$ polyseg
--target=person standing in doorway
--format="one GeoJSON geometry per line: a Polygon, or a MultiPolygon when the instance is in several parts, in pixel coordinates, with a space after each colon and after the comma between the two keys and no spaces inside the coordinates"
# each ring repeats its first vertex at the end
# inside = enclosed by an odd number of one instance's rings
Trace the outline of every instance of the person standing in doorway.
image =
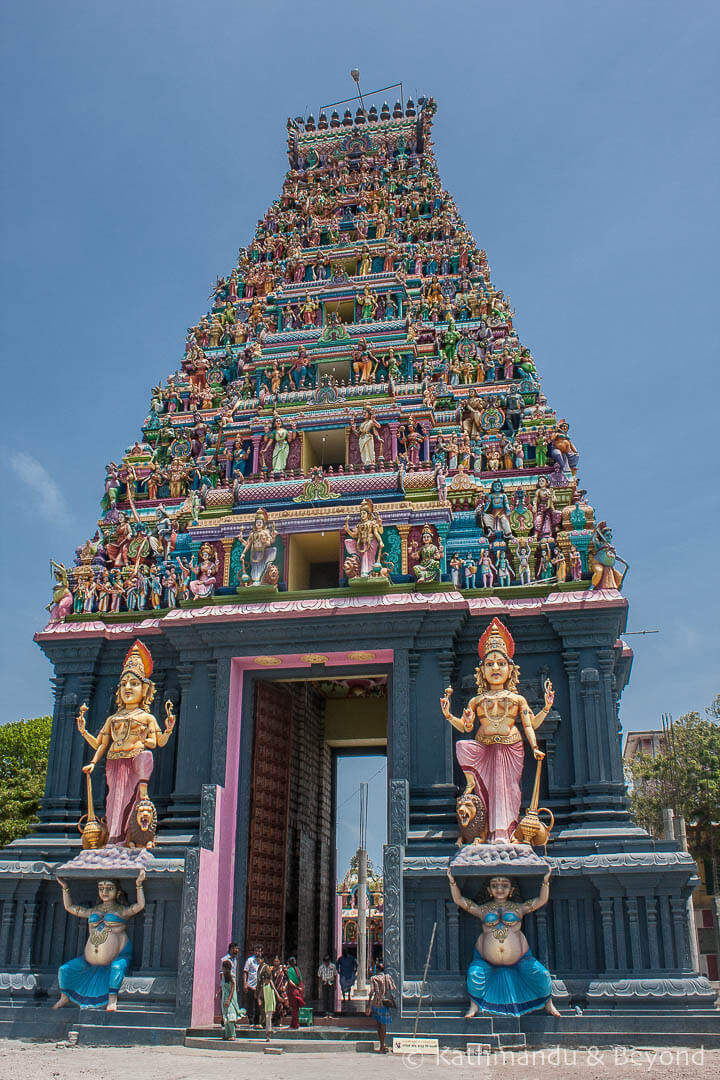
{"type": "Polygon", "coordinates": [[[275,1014],[273,1018],[273,1023],[276,1028],[282,1026],[283,1017],[289,1013],[289,1008],[287,990],[287,986],[288,982],[285,967],[282,963],[279,956],[275,955],[272,966],[272,975],[273,983],[277,996],[277,1004],[275,1014]]]}
{"type": "Polygon", "coordinates": [[[226,961],[230,962],[232,969],[232,973],[237,985],[237,960],[239,952],[239,948],[238,943],[233,941],[228,944],[228,951],[221,959],[221,970],[226,961]]]}
{"type": "Polygon", "coordinates": [[[347,949],[343,949],[342,955],[338,961],[337,967],[340,980],[340,986],[343,1002],[350,1002],[351,993],[355,980],[357,968],[357,960],[347,949]]]}
{"type": "Polygon", "coordinates": [[[368,1003],[366,1009],[366,1015],[372,1014],[376,1024],[379,1042],[378,1053],[388,1053],[389,1051],[385,1044],[385,1039],[387,1027],[391,1021],[391,1008],[395,1007],[394,995],[395,987],[392,977],[384,973],[384,966],[382,961],[377,961],[377,973],[371,976],[368,1003]]]}
{"type": "Polygon", "coordinates": [[[241,1014],[236,993],[236,980],[233,973],[231,961],[227,959],[222,962],[222,971],[220,983],[221,1012],[223,1023],[223,1040],[234,1041],[236,1037],[236,1023],[241,1014]]]}
{"type": "Polygon", "coordinates": [[[299,1028],[299,1009],[305,1006],[304,991],[302,976],[295,957],[290,957],[286,967],[288,1000],[291,1017],[290,1028],[295,1029],[299,1028]]]}
{"type": "Polygon", "coordinates": [[[261,946],[256,946],[253,951],[248,957],[243,968],[243,992],[248,1021],[248,1025],[255,1028],[259,1026],[259,1003],[257,993],[258,970],[263,962],[263,950],[261,946]]]}
{"type": "Polygon", "coordinates": [[[277,1006],[278,998],[273,982],[271,966],[267,963],[263,963],[258,970],[258,981],[257,990],[261,1013],[264,1023],[267,1042],[271,1039],[273,1031],[273,1016],[277,1006]]]}
{"type": "Polygon", "coordinates": [[[320,982],[323,1012],[326,1017],[334,1015],[335,991],[337,976],[337,970],[334,963],[331,962],[329,955],[325,955],[323,961],[318,970],[318,978],[320,982]]]}

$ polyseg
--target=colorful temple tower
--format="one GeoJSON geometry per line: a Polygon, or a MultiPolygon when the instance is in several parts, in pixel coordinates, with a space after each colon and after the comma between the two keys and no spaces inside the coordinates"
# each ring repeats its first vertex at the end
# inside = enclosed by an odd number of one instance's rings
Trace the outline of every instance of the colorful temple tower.
{"type": "MultiPolygon", "coordinates": [[[[383,873],[385,965],[401,988],[399,1024],[415,1009],[431,926],[439,926],[423,1003],[424,1030],[465,1009],[464,975],[476,931],[450,900],[446,872],[457,838],[455,738],[438,705],[449,682],[471,697],[479,638],[496,615],[511,629],[524,698],[539,709],[549,676],[556,696],[537,738],[547,757],[539,796],[556,820],[546,857],[554,871],[550,904],[526,927],[533,949],[553,973],[559,1004],[573,1001],[595,1014],[709,1007],[712,989],[699,975],[687,907],[695,879],[691,856],[647,835],[628,817],[617,711],[633,658],[621,636],[628,612],[610,528],[596,514],[578,480],[579,457],[567,424],[547,404],[530,350],[518,337],[510,304],[440,181],[430,139],[436,103],[431,99],[288,122],[289,169],[282,188],[234,265],[214,286],[212,308],[190,328],[176,371],[153,392],[142,430],[117,463],[108,464],[98,532],[78,550],[74,567],[54,564],[57,582],[49,622],[36,639],[54,666],[55,713],[46,795],[34,835],[13,844],[0,861],[0,989],[31,997],[52,991],[59,964],[77,951],[77,927],[60,905],[54,868],[79,850],[78,819],[86,811],[82,766],[89,758],[75,719],[84,702],[88,730],[97,732],[114,708],[115,685],[128,647],[139,638],[153,654],[157,717],[169,701],[178,713],[177,727],[149,782],[159,824],[144,913],[133,926],[133,963],[123,993],[171,1016],[175,1025],[211,1021],[218,963],[230,939],[295,953],[308,973],[334,947],[333,754],[345,747],[387,747],[389,810],[383,873]]],[[[523,773],[523,806],[528,802],[535,772],[529,760],[523,773]]],[[[101,767],[93,775],[94,802],[102,806],[105,788],[101,767]]],[[[547,1025],[569,1023],[538,1014],[517,1023],[547,1025]]]]}

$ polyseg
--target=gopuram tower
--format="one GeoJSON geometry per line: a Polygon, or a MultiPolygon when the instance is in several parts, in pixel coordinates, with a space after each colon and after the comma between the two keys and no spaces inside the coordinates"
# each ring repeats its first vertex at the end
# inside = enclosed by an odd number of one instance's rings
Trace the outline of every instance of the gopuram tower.
{"type": "MultiPolygon", "coordinates": [[[[652,839],[629,817],[621,759],[618,707],[633,656],[622,638],[628,611],[610,529],[581,487],[576,435],[546,400],[530,349],[519,339],[510,303],[441,182],[432,149],[433,98],[288,122],[289,172],[251,240],[214,286],[211,309],[195,319],[166,383],[152,388],[148,414],[116,463],[107,464],[98,533],[78,548],[74,566],[58,564],[49,624],[35,637],[54,668],[55,708],[46,792],[36,830],[0,855],[0,996],[28,1002],[13,1031],[34,1031],[30,1005],[57,994],[57,967],[81,951],[87,928],[64,909],[55,873],[82,851],[78,820],[89,811],[83,766],[97,760],[90,782],[97,815],[112,815],[115,843],[124,845],[128,818],[114,785],[119,766],[91,747],[116,704],[116,686],[134,641],[151,656],[154,691],[142,699],[157,720],[155,767],[133,773],[157,815],[157,837],[147,861],[146,906],[129,928],[133,954],[113,1023],[102,1030],[144,1039],[149,1015],[173,1037],[187,1025],[212,1022],[219,959],[230,941],[297,956],[312,1000],[318,961],[339,947],[334,938],[334,759],[346,749],[386,748],[389,810],[384,867],[384,961],[399,990],[394,1030],[406,1030],[417,1007],[431,928],[438,925],[421,1007],[422,1032],[496,1036],[497,1020],[465,1020],[465,976],[478,926],[450,897],[447,874],[450,862],[465,896],[479,896],[499,857],[490,842],[457,849],[456,801],[469,773],[456,762],[457,734],[439,705],[451,685],[458,717],[476,691],[478,643],[496,617],[512,638],[519,693],[543,722],[521,734],[541,751],[542,770],[528,751],[521,765],[523,814],[536,793],[555,821],[547,844],[515,860],[521,892],[534,896],[533,858],[552,868],[550,900],[524,927],[533,952],[551,972],[557,1006],[580,1005],[585,1015],[513,1017],[514,1030],[594,1043],[621,1030],[661,1031],[712,1006],[711,985],[700,976],[687,905],[695,882],[694,861],[672,843],[652,839]],[[162,723],[177,715],[172,740],[162,723]]],[[[135,672],[149,686],[150,659],[135,649],[135,672]]],[[[42,1027],[59,1032],[70,1014],[60,1009],[42,1027]]],[[[518,813],[499,837],[508,849],[518,813]]],[[[515,736],[501,734],[482,743],[511,744],[515,736]]]]}

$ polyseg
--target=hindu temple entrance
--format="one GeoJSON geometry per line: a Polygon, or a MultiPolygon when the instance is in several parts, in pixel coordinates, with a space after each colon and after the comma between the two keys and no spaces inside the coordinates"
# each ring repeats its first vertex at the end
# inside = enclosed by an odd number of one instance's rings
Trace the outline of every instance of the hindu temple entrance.
{"type": "Polygon", "coordinates": [[[332,678],[256,680],[254,690],[254,721],[252,787],[250,800],[244,941],[249,948],[261,943],[266,953],[297,957],[310,997],[316,997],[315,975],[324,955],[335,957],[339,943],[337,922],[337,885],[348,866],[338,866],[335,831],[338,806],[350,793],[337,784],[343,773],[337,761],[349,753],[374,753],[380,766],[387,741],[387,675],[366,673],[332,678]]]}

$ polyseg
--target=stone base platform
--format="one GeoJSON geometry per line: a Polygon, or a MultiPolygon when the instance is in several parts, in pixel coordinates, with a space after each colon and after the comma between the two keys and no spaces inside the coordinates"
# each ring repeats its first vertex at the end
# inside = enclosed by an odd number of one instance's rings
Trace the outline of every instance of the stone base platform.
{"type": "MultiPolygon", "coordinates": [[[[518,1017],[480,1016],[467,1021],[461,1011],[449,1010],[432,1015],[422,1009],[417,1033],[420,1038],[438,1038],[440,1047],[464,1050],[478,1043],[492,1051],[562,1047],[572,1049],[618,1045],[646,1048],[681,1047],[720,1049],[720,1012],[713,1010],[590,1011],[580,1015],[566,1011],[559,1019],[540,1012],[518,1017]]],[[[82,1010],[72,1007],[54,1010],[46,1004],[16,1005],[6,999],[0,1002],[0,1037],[58,1042],[67,1040],[70,1030],[78,1033],[78,1043],[89,1046],[184,1045],[190,1048],[263,1052],[266,1044],[264,1032],[239,1027],[236,1043],[222,1042],[220,1027],[188,1028],[174,1010],[150,1006],[138,1007],[120,1005],[116,1014],[100,1010],[82,1010]]],[[[279,1029],[270,1045],[286,1052],[365,1052],[373,1049],[374,1031],[357,1025],[347,1026],[340,1017],[334,1024],[322,1023],[295,1031],[279,1029]]],[[[389,1043],[393,1035],[412,1035],[415,1016],[395,1017],[388,1031],[389,1043]]]]}
{"type": "Polygon", "coordinates": [[[449,867],[455,876],[471,875],[488,877],[504,875],[510,877],[529,877],[543,876],[550,868],[550,863],[538,855],[529,844],[495,842],[482,844],[467,844],[460,848],[451,860],[449,867]]]}
{"type": "Polygon", "coordinates": [[[78,1032],[78,1042],[87,1045],[111,1046],[150,1045],[183,1045],[187,1022],[181,1022],[174,1010],[149,1005],[136,1007],[120,1004],[117,1012],[109,1013],[102,1009],[82,1009],[72,1006],[54,1010],[47,1004],[16,1004],[5,999],[0,1001],[0,1038],[14,1038],[28,1040],[66,1041],[70,1031],[78,1032]]]}
{"type": "Polygon", "coordinates": [[[128,848],[124,846],[112,844],[101,848],[84,850],[72,859],[57,867],[56,876],[69,879],[76,878],[103,880],[103,878],[136,879],[141,870],[148,871],[155,869],[155,858],[149,850],[142,848],[128,848]]]}
{"type": "MultiPolygon", "coordinates": [[[[573,1012],[554,1017],[540,1011],[519,1017],[480,1016],[467,1021],[461,1013],[438,1014],[432,1017],[421,1011],[417,1037],[437,1038],[441,1047],[465,1050],[471,1044],[485,1045],[492,1051],[498,1050],[547,1049],[557,1046],[573,1049],[619,1045],[649,1048],[672,1047],[704,1047],[708,1049],[720,1049],[720,1013],[716,1010],[661,1011],[653,1012],[587,1012],[579,1016],[573,1012]]],[[[414,1016],[395,1019],[388,1030],[388,1040],[394,1035],[411,1035],[414,1027],[414,1016]]]]}

